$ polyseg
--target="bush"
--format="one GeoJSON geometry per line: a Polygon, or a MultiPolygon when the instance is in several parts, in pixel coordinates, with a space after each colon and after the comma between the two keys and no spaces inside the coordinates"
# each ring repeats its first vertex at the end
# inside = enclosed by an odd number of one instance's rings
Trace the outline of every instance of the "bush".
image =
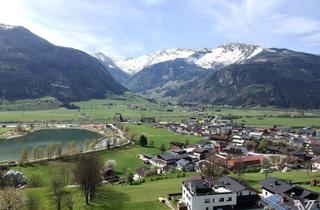
{"type": "Polygon", "coordinates": [[[250,167],[246,169],[246,173],[253,173],[260,172],[261,168],[262,167],[250,167]]]}
{"type": "Polygon", "coordinates": [[[41,187],[43,184],[42,177],[39,175],[32,175],[31,177],[30,175],[29,182],[29,186],[33,188],[41,187]]]}

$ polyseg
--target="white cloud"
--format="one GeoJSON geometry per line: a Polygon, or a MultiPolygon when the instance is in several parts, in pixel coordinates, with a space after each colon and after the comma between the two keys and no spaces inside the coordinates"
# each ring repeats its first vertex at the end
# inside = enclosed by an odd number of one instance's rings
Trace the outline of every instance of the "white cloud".
{"type": "Polygon", "coordinates": [[[289,5],[300,2],[296,2],[285,0],[270,0],[266,1],[256,0],[243,0],[239,1],[225,0],[193,0],[193,6],[197,9],[198,13],[206,15],[211,18],[211,26],[215,32],[218,32],[231,39],[243,39],[246,37],[262,37],[265,39],[271,40],[278,37],[293,36],[299,36],[299,38],[307,37],[311,40],[317,41],[317,38],[311,38],[314,34],[318,34],[320,31],[320,19],[310,16],[306,11],[302,14],[295,14],[295,12],[288,9],[289,5]],[[266,36],[267,33],[269,37],[266,36]]]}

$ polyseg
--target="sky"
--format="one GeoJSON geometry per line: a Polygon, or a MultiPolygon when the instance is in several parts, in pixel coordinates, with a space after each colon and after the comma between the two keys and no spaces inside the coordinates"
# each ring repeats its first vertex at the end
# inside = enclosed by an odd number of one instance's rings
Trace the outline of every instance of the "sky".
{"type": "Polygon", "coordinates": [[[72,47],[91,53],[99,51],[115,59],[137,56],[165,48],[213,48],[225,43],[236,42],[260,45],[266,47],[288,48],[294,50],[320,54],[320,0],[190,0],[0,0],[0,23],[23,26],[40,36],[57,45],[72,47]]]}

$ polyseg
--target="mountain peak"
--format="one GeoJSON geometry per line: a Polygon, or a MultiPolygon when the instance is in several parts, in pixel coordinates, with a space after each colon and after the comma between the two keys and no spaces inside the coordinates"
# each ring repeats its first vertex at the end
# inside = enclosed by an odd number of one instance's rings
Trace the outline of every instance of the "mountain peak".
{"type": "Polygon", "coordinates": [[[220,46],[216,48],[202,48],[198,49],[190,48],[167,48],[151,53],[140,56],[136,58],[130,58],[116,61],[116,65],[120,67],[123,70],[130,74],[134,74],[149,66],[159,63],[167,61],[171,61],[177,59],[185,59],[189,62],[197,65],[202,68],[209,69],[217,69],[230,64],[242,62],[252,57],[261,52],[263,48],[257,45],[253,45],[240,43],[229,43],[220,46]]]}
{"type": "Polygon", "coordinates": [[[20,27],[22,26],[9,25],[0,23],[0,29],[3,30],[9,30],[20,27]]]}
{"type": "Polygon", "coordinates": [[[225,49],[243,48],[241,49],[246,48],[262,48],[262,47],[258,45],[250,44],[236,42],[233,42],[229,43],[223,44],[217,47],[227,48],[225,49]]]}

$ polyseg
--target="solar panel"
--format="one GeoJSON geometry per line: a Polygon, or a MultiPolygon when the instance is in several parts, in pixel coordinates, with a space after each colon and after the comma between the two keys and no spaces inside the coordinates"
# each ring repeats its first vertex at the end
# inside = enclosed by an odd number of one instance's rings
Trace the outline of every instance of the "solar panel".
{"type": "Polygon", "coordinates": [[[276,210],[289,210],[291,209],[290,206],[287,205],[282,203],[282,197],[280,195],[276,194],[271,196],[270,196],[266,198],[262,199],[262,201],[270,207],[276,210]]]}

